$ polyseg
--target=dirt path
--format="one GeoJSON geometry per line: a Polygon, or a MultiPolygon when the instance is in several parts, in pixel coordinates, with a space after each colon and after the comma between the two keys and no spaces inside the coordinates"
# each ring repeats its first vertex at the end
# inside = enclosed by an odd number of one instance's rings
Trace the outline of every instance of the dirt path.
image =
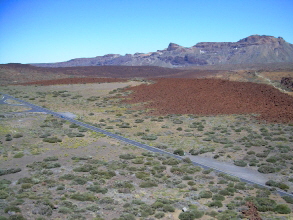
{"type": "Polygon", "coordinates": [[[248,180],[253,181],[259,184],[263,184],[264,185],[268,180],[272,178],[270,174],[262,174],[257,171],[250,168],[244,167],[239,167],[229,163],[225,162],[218,161],[214,159],[206,157],[188,155],[188,156],[192,161],[205,165],[232,175],[235,176],[248,180]]]}

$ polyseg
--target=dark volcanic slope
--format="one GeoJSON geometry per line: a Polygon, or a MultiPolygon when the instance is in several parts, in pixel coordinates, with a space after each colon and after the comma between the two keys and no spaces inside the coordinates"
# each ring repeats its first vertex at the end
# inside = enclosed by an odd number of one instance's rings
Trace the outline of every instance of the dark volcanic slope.
{"type": "Polygon", "coordinates": [[[103,83],[118,82],[122,82],[126,81],[126,79],[110,78],[94,78],[86,77],[84,78],[67,78],[51,80],[46,80],[33,82],[21,83],[21,85],[41,85],[48,86],[46,85],[72,84],[92,83],[103,83]]]}
{"type": "Polygon", "coordinates": [[[190,47],[183,47],[177,44],[172,43],[165,49],[145,54],[141,53],[121,55],[117,54],[108,54],[103,56],[99,56],[91,58],[79,58],[70,60],[65,62],[32,64],[36,66],[53,67],[92,66],[119,66],[123,65],[130,66],[150,66],[173,67],[205,66],[212,65],[235,64],[274,63],[293,62],[293,44],[288,43],[281,37],[276,38],[272,36],[260,35],[253,35],[235,42],[202,42],[190,47]]]}
{"type": "Polygon", "coordinates": [[[187,114],[210,115],[233,114],[249,114],[253,113],[260,114],[259,119],[274,122],[293,122],[293,97],[280,92],[276,89],[268,85],[251,83],[235,82],[213,79],[158,79],[156,84],[146,85],[141,85],[127,89],[135,91],[130,96],[131,100],[125,101],[130,103],[151,102],[142,108],[148,108],[155,109],[154,114],[166,115],[167,114],[187,114]]]}

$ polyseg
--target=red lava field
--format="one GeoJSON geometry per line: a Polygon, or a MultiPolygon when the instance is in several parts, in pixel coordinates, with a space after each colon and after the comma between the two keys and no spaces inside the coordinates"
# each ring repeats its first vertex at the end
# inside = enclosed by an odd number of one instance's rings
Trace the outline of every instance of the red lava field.
{"type": "Polygon", "coordinates": [[[101,83],[118,82],[122,82],[127,81],[126,79],[110,78],[90,78],[86,77],[84,78],[67,78],[51,80],[45,80],[41,81],[33,82],[22,83],[21,85],[42,85],[46,86],[48,85],[67,84],[73,84],[92,83],[101,83]]]}
{"type": "Polygon", "coordinates": [[[270,122],[275,122],[286,123],[293,122],[293,97],[283,93],[276,89],[268,85],[245,82],[238,82],[215,79],[182,79],[167,78],[163,79],[155,79],[156,83],[148,85],[144,84],[126,89],[134,91],[125,102],[130,103],[148,102],[143,107],[155,110],[151,113],[156,115],[177,114],[217,115],[240,114],[259,114],[258,119],[270,122]]]}

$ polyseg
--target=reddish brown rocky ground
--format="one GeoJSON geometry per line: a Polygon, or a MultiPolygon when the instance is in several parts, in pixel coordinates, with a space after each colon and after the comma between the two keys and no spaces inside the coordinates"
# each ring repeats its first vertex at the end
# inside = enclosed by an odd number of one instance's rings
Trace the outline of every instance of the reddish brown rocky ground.
{"type": "Polygon", "coordinates": [[[42,85],[46,86],[47,85],[66,84],[73,84],[92,83],[98,83],[117,82],[122,82],[126,81],[126,79],[108,78],[91,78],[88,77],[84,78],[67,78],[51,80],[47,80],[32,82],[23,83],[20,85],[42,85]]]}
{"type": "Polygon", "coordinates": [[[132,103],[149,102],[141,108],[147,108],[154,109],[153,114],[161,115],[172,114],[192,114],[205,115],[238,114],[259,114],[259,119],[271,122],[280,122],[284,123],[293,122],[293,97],[283,93],[271,86],[246,82],[235,82],[216,79],[167,79],[156,79],[156,83],[149,85],[144,84],[126,89],[135,91],[129,96],[130,100],[124,102],[132,103]]]}

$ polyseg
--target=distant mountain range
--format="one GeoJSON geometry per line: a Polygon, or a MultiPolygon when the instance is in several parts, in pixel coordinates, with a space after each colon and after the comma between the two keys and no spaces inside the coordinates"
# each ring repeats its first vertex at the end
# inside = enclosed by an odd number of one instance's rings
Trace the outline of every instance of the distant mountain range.
{"type": "Polygon", "coordinates": [[[168,48],[145,54],[143,53],[139,53],[122,55],[116,54],[109,54],[92,58],[77,58],[65,62],[51,63],[41,63],[33,64],[31,65],[42,67],[64,67],[87,66],[150,66],[173,67],[181,67],[204,66],[230,64],[248,64],[257,63],[261,64],[270,63],[293,62],[293,44],[288,43],[281,37],[276,38],[272,36],[262,35],[253,35],[235,42],[202,42],[190,47],[183,47],[174,43],[169,44],[168,48]]]}

